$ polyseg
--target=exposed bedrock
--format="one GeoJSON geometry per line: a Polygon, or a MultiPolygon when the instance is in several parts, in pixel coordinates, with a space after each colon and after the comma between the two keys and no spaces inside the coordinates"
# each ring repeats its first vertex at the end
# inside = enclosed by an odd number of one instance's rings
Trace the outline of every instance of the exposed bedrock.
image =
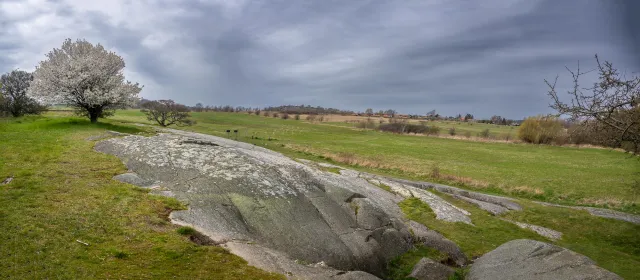
{"type": "MultiPolygon", "coordinates": [[[[116,179],[146,187],[153,186],[153,192],[177,198],[188,205],[188,210],[172,212],[171,219],[177,223],[194,227],[220,244],[231,242],[228,247],[239,252],[241,256],[251,260],[251,254],[263,255],[266,247],[271,256],[279,254],[284,258],[305,264],[322,263],[338,271],[365,271],[381,277],[386,263],[392,258],[405,252],[412,246],[412,239],[397,203],[403,199],[374,186],[360,178],[340,175],[315,169],[273,152],[241,147],[230,147],[223,143],[216,143],[216,138],[185,141],[184,137],[168,134],[161,134],[153,137],[131,136],[109,139],[96,144],[96,150],[119,156],[133,173],[117,176],[116,179]]],[[[284,274],[294,272],[271,267],[284,274]]]]}

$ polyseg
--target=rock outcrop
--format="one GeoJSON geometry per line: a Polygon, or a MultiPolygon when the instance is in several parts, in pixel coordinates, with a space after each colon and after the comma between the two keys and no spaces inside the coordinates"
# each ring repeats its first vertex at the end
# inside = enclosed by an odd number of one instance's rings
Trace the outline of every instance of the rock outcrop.
{"type": "MultiPolygon", "coordinates": [[[[170,217],[174,223],[189,226],[211,239],[209,243],[226,247],[233,253],[247,260],[250,265],[286,275],[289,279],[378,279],[389,261],[419,243],[446,253],[453,265],[464,266],[469,261],[457,245],[440,234],[418,223],[406,219],[398,205],[404,198],[415,197],[428,204],[439,219],[448,222],[461,222],[471,224],[470,213],[446,201],[431,191],[442,192],[471,203],[496,215],[522,208],[512,199],[472,192],[448,186],[389,178],[345,169],[338,174],[315,167],[314,163],[293,160],[278,153],[257,146],[208,135],[165,129],[164,133],[151,137],[115,134],[106,134],[91,140],[104,139],[96,144],[95,150],[120,157],[130,171],[113,179],[150,189],[152,193],[176,198],[188,205],[188,210],[171,212],[170,217]],[[375,185],[388,185],[392,192],[375,185]]],[[[598,267],[588,258],[557,246],[530,240],[517,240],[505,244],[477,260],[472,266],[469,279],[575,279],[575,275],[584,275],[586,279],[619,279],[616,275],[598,267]]],[[[440,277],[451,272],[446,266],[424,260],[414,271],[416,275],[440,277]]],[[[522,224],[526,228],[554,237],[560,234],[537,226],[522,224]]]]}
{"type": "Polygon", "coordinates": [[[408,277],[417,279],[418,280],[446,280],[456,272],[453,269],[447,266],[440,263],[434,261],[428,258],[422,258],[414,267],[412,271],[408,277]]]}
{"type": "Polygon", "coordinates": [[[172,212],[171,218],[175,223],[191,226],[213,239],[216,244],[223,244],[252,263],[285,274],[298,272],[301,278],[313,278],[313,270],[319,271],[318,277],[323,278],[332,273],[345,279],[349,275],[337,274],[341,271],[365,271],[380,277],[387,262],[412,247],[412,239],[397,203],[403,199],[370,184],[366,179],[318,170],[268,150],[245,145],[229,146],[228,140],[218,141],[218,137],[198,135],[197,141],[190,138],[168,134],[161,134],[153,137],[129,136],[105,140],[96,144],[96,150],[120,157],[132,172],[115,177],[119,180],[145,187],[154,186],[152,192],[176,198],[188,204],[188,210],[172,212]],[[302,264],[323,263],[336,271],[304,266],[302,264]],[[277,267],[269,264],[264,254],[271,255],[270,259],[279,259],[277,267]],[[283,268],[284,259],[300,261],[283,268]]]}
{"type": "Polygon", "coordinates": [[[623,279],[617,275],[595,265],[593,261],[587,257],[567,249],[546,243],[532,240],[521,239],[508,242],[477,259],[471,267],[467,279],[472,280],[488,280],[511,279],[518,280],[539,279],[543,280],[570,279],[581,279],[604,280],[623,279]]]}

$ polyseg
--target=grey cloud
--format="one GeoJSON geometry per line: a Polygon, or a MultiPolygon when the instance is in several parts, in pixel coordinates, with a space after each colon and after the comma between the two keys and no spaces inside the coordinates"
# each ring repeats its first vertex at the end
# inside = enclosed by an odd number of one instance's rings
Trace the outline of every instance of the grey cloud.
{"type": "MultiPolygon", "coordinates": [[[[596,0],[538,1],[389,1],[248,1],[237,8],[203,1],[161,1],[151,10],[180,11],[155,23],[138,28],[110,22],[108,17],[97,12],[79,12],[61,2],[59,13],[68,17],[87,18],[92,29],[83,35],[115,48],[127,59],[128,68],[150,84],[141,94],[148,98],[171,98],[184,103],[224,104],[258,106],[302,103],[358,110],[392,108],[407,113],[424,113],[433,109],[448,115],[467,112],[486,117],[495,114],[516,118],[550,111],[543,79],[563,73],[565,65],[573,66],[578,62],[591,63],[595,53],[630,71],[637,69],[637,42],[624,33],[640,25],[637,21],[615,20],[624,10],[596,0]],[[144,42],[151,32],[172,38],[155,50],[144,42]]],[[[7,71],[13,62],[4,55],[6,49],[20,49],[21,43],[0,38],[0,70],[7,71]]],[[[0,25],[12,27],[13,23],[0,21],[0,25]]]]}

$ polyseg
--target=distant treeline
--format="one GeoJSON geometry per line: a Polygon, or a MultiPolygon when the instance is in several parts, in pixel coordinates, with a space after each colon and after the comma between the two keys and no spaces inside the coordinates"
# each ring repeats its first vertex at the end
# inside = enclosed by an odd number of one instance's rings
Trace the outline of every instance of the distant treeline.
{"type": "Polygon", "coordinates": [[[285,113],[290,114],[296,114],[315,115],[328,114],[351,115],[355,113],[354,111],[346,110],[342,110],[334,108],[326,108],[319,106],[313,107],[309,105],[283,105],[281,106],[274,106],[266,107],[262,110],[267,111],[273,111],[285,113]]]}
{"type": "MultiPolygon", "coordinates": [[[[372,117],[379,117],[403,119],[442,120],[466,122],[473,122],[486,123],[500,125],[519,125],[523,120],[514,120],[495,115],[488,119],[475,119],[473,115],[468,113],[454,116],[443,116],[436,113],[434,109],[424,115],[400,114],[395,110],[391,109],[375,111],[369,108],[362,112],[358,112],[350,110],[343,110],[335,108],[326,108],[321,106],[301,105],[291,105],[271,106],[262,108],[225,105],[215,106],[198,103],[194,106],[189,106],[190,110],[196,112],[250,112],[259,114],[263,111],[268,112],[275,112],[284,114],[299,115],[327,115],[331,114],[338,115],[363,116],[372,117]]],[[[141,108],[142,104],[149,102],[151,100],[141,99],[135,108],[141,108]]]]}

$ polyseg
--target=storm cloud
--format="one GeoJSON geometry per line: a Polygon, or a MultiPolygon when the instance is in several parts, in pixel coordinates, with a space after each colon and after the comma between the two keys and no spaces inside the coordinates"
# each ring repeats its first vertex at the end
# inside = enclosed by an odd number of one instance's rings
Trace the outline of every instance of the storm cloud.
{"type": "Polygon", "coordinates": [[[15,1],[0,0],[0,71],[5,72],[15,68],[32,71],[48,51],[61,45],[65,38],[85,38],[94,43],[99,43],[123,56],[127,65],[125,73],[128,79],[145,85],[141,95],[149,99],[171,99],[190,105],[200,102],[213,105],[263,106],[289,104],[308,104],[356,110],[393,108],[401,112],[423,114],[433,109],[442,114],[472,113],[477,116],[488,117],[494,114],[515,118],[550,112],[544,79],[560,74],[561,79],[569,79],[565,67],[593,67],[595,54],[630,72],[638,71],[638,25],[630,11],[635,5],[619,1],[589,0],[502,0],[480,1],[333,0],[211,1],[153,0],[137,1],[31,0],[15,1]]]}

